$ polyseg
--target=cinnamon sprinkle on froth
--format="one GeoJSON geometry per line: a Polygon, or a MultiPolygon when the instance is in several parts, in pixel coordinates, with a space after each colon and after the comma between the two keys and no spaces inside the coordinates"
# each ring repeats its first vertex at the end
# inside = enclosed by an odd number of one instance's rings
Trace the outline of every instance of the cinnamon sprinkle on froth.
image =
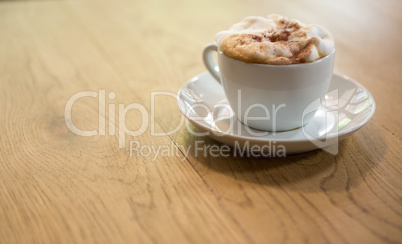
{"type": "Polygon", "coordinates": [[[334,43],[331,34],[322,27],[317,25],[310,25],[304,24],[297,20],[289,20],[285,17],[277,15],[272,15],[267,18],[257,17],[249,17],[239,23],[234,25],[228,31],[224,31],[217,34],[216,41],[220,50],[226,55],[232,58],[246,62],[252,63],[269,64],[295,64],[299,63],[312,62],[331,53],[334,48],[334,43]]]}

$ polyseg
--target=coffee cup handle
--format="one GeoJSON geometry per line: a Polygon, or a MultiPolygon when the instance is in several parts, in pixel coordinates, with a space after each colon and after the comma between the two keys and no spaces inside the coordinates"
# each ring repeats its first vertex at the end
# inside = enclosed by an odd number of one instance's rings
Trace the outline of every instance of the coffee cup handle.
{"type": "Polygon", "coordinates": [[[215,43],[211,43],[204,48],[203,55],[203,60],[204,64],[210,73],[219,83],[221,82],[220,77],[219,67],[216,63],[213,54],[213,52],[218,52],[218,48],[216,44],[215,43]]]}

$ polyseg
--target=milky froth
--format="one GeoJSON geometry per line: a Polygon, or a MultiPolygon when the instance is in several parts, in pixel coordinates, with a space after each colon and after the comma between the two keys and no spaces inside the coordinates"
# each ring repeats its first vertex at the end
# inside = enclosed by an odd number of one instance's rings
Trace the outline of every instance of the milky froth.
{"type": "Polygon", "coordinates": [[[312,62],[331,53],[334,49],[334,41],[332,36],[327,30],[320,26],[315,24],[306,24],[294,19],[290,20],[283,16],[277,15],[270,15],[266,18],[253,16],[245,18],[243,21],[234,25],[228,30],[220,32],[216,35],[215,41],[221,51],[226,55],[232,58],[251,63],[272,64],[294,64],[299,63],[312,62]]]}

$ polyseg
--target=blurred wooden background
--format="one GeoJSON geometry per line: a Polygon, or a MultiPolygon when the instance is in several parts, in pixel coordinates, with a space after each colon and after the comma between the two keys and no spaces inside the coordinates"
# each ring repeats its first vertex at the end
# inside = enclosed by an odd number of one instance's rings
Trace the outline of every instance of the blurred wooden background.
{"type": "MultiPolygon", "coordinates": [[[[0,243],[184,243],[402,243],[402,168],[401,163],[402,113],[401,56],[402,2],[398,0],[370,1],[321,1],[317,0],[289,1],[193,1],[187,0],[114,1],[42,0],[2,1],[0,7],[0,243]],[[141,145],[172,146],[173,155],[152,157],[130,156],[128,148],[118,148],[118,135],[112,135],[106,125],[106,135],[83,137],[74,134],[65,126],[64,109],[69,97],[81,91],[114,91],[116,99],[107,98],[106,105],[138,103],[151,112],[151,91],[168,91],[174,93],[189,79],[205,70],[201,58],[203,47],[214,39],[215,34],[250,15],[264,15],[278,13],[309,23],[319,23],[331,31],[335,39],[337,52],[335,70],[354,78],[371,91],[377,103],[377,110],[372,120],[354,135],[339,144],[340,153],[335,156],[319,151],[281,158],[267,159],[195,156],[193,151],[186,158],[177,148],[193,145],[196,140],[203,140],[206,145],[220,144],[210,139],[191,136],[185,127],[173,135],[156,137],[151,135],[151,125],[142,136],[126,137],[126,143],[133,139],[141,145]]],[[[169,131],[176,127],[181,117],[174,97],[158,97],[155,106],[155,132],[169,131]]],[[[73,107],[73,119],[76,126],[86,130],[98,129],[98,98],[84,98],[73,107]]],[[[140,112],[134,110],[127,114],[126,125],[133,130],[140,128],[142,122],[140,112]]]]}

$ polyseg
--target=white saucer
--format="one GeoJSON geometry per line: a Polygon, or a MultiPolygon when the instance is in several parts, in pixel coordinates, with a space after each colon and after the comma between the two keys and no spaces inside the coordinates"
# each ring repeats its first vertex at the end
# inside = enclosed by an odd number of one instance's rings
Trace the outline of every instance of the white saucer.
{"type": "Polygon", "coordinates": [[[275,148],[286,148],[286,154],[300,153],[322,148],[331,153],[336,154],[338,142],[355,132],[371,119],[375,110],[375,102],[369,91],[356,81],[346,76],[338,74],[333,74],[329,90],[321,107],[316,113],[312,121],[303,127],[294,130],[282,132],[269,132],[259,131],[246,126],[237,120],[227,101],[222,87],[209,73],[206,72],[196,76],[186,83],[179,91],[177,98],[178,107],[187,119],[203,132],[218,141],[235,147],[239,146],[243,149],[260,150],[258,149],[271,150],[274,155],[275,148]]]}

